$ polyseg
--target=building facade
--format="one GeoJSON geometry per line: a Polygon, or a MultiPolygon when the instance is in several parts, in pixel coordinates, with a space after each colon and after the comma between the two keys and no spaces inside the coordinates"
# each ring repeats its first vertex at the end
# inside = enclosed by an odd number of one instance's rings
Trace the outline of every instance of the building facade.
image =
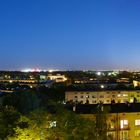
{"type": "MultiPolygon", "coordinates": [[[[112,140],[140,140],[140,112],[133,112],[129,113],[109,113],[108,116],[107,120],[108,130],[107,134],[110,138],[112,140]]],[[[82,114],[81,116],[87,119],[91,119],[94,120],[95,118],[96,117],[92,114],[82,114]]]]}
{"type": "Polygon", "coordinates": [[[59,75],[61,74],[53,75],[51,74],[47,76],[47,79],[56,81],[57,83],[62,82],[63,82],[67,81],[67,77],[64,75],[59,75]]]}
{"type": "Polygon", "coordinates": [[[80,102],[84,104],[88,103],[89,104],[97,104],[102,102],[103,104],[120,103],[125,103],[130,102],[128,103],[138,102],[139,104],[140,100],[140,91],[136,90],[134,91],[66,91],[65,96],[65,100],[66,102],[71,101],[76,102],[80,102]]]}

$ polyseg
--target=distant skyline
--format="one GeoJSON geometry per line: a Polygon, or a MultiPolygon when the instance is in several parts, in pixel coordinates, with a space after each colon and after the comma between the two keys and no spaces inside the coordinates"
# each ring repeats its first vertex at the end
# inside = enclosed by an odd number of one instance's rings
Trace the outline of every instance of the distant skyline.
{"type": "Polygon", "coordinates": [[[4,0],[0,2],[0,70],[20,70],[26,68],[54,69],[67,70],[98,70],[121,69],[140,70],[140,7],[140,0],[75,0],[8,0],[4,0]]]}

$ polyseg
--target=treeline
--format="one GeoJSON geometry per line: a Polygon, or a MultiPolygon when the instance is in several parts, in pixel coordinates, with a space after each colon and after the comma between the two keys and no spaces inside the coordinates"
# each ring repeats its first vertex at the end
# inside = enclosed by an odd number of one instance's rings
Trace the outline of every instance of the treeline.
{"type": "Polygon", "coordinates": [[[95,116],[96,120],[91,120],[83,118],[82,116],[71,111],[66,110],[64,105],[62,103],[64,99],[64,87],[60,87],[49,89],[43,87],[35,90],[19,91],[12,94],[9,94],[3,98],[2,104],[0,108],[0,139],[3,140],[94,140],[98,139],[103,140],[108,140],[107,135],[107,128],[102,126],[106,126],[106,122],[105,117],[105,113],[102,119],[102,111],[98,109],[95,116]]]}

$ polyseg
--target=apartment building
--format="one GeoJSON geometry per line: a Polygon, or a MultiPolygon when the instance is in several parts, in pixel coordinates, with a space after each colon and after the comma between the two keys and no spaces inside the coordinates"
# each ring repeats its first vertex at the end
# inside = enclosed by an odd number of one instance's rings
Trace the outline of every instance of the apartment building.
{"type": "MultiPolygon", "coordinates": [[[[136,103],[132,104],[121,104],[107,105],[103,105],[104,109],[106,107],[110,107],[110,111],[106,114],[107,116],[107,134],[111,139],[112,140],[140,140],[140,104],[136,103]]],[[[76,106],[76,113],[80,114],[83,117],[87,119],[94,120],[95,120],[95,116],[93,112],[97,107],[99,105],[80,105],[76,106]]]]}
{"type": "Polygon", "coordinates": [[[83,103],[84,104],[88,103],[89,104],[96,104],[100,103],[100,102],[104,104],[119,103],[125,103],[130,102],[128,103],[138,102],[136,103],[140,102],[140,92],[139,90],[129,91],[122,91],[118,90],[116,91],[66,91],[65,94],[65,100],[66,102],[70,101],[83,103]]]}
{"type": "Polygon", "coordinates": [[[67,81],[67,77],[65,75],[61,75],[59,74],[55,75],[49,74],[47,77],[47,79],[56,81],[57,83],[62,82],[63,82],[67,81]]]}

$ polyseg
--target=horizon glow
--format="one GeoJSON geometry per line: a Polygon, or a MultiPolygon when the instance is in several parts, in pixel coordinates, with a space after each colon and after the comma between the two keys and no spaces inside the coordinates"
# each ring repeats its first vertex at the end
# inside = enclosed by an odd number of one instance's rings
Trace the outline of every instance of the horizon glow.
{"type": "Polygon", "coordinates": [[[0,47],[1,51],[0,60],[0,70],[20,70],[24,68],[36,68],[50,70],[48,69],[71,70],[129,70],[140,70],[140,62],[139,64],[140,56],[139,54],[140,50],[140,17],[139,19],[140,11],[140,1],[136,0],[116,0],[118,1],[110,0],[106,1],[102,0],[75,0],[58,0],[29,0],[31,1],[25,0],[15,0],[13,1],[8,0],[4,1],[0,1],[0,47]]]}

